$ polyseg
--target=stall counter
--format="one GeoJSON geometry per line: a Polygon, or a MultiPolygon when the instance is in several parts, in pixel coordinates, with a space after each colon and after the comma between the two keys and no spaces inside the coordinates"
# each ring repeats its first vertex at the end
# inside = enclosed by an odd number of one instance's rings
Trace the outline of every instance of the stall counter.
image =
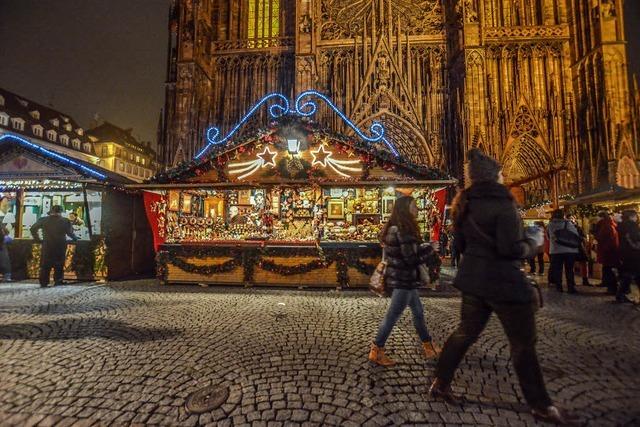
{"type": "Polygon", "coordinates": [[[219,285],[258,286],[271,286],[275,283],[283,286],[348,288],[366,287],[373,272],[381,257],[380,244],[363,242],[321,242],[318,246],[312,242],[296,243],[260,241],[231,241],[222,243],[210,244],[197,243],[169,244],[162,245],[157,255],[159,280],[163,284],[193,283],[219,285]]]}

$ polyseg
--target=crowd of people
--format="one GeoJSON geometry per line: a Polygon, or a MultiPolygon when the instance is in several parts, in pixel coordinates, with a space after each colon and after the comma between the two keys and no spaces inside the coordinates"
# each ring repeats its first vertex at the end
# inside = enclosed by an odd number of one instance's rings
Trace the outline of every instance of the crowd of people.
{"type": "MultiPolygon", "coordinates": [[[[615,295],[615,301],[622,303],[631,302],[628,296],[632,282],[639,286],[640,270],[640,229],[637,210],[625,210],[618,214],[603,210],[598,213],[598,217],[591,222],[587,232],[581,226],[576,216],[561,209],[551,212],[551,219],[548,223],[537,221],[525,229],[532,235],[540,233],[544,240],[536,249],[535,253],[524,261],[530,275],[544,277],[546,272],[547,283],[561,293],[566,290],[569,294],[577,294],[575,271],[577,271],[583,286],[594,286],[591,282],[598,264],[601,269],[601,282],[598,286],[606,288],[608,294],[615,295]]],[[[452,227],[440,236],[440,255],[451,257],[451,267],[459,266],[461,250],[452,227]]]]}
{"type": "MultiPolygon", "coordinates": [[[[391,297],[388,310],[371,345],[368,361],[384,367],[396,364],[385,348],[386,341],[404,310],[409,307],[426,358],[437,359],[435,377],[429,391],[429,397],[455,403],[463,399],[452,392],[454,374],[469,348],[474,344],[486,326],[492,314],[496,314],[510,343],[511,359],[525,399],[536,419],[561,425],[575,425],[577,418],[554,404],[547,391],[536,351],[536,313],[541,304],[539,288],[531,276],[547,274],[548,282],[558,291],[563,292],[563,271],[567,293],[577,293],[573,267],[579,267],[583,285],[590,285],[589,276],[595,260],[603,266],[603,286],[620,301],[627,301],[630,283],[640,279],[640,229],[637,211],[624,211],[618,222],[610,212],[601,212],[598,221],[588,230],[596,244],[596,260],[592,259],[590,240],[573,215],[568,215],[561,209],[554,210],[548,225],[541,221],[525,228],[514,197],[503,183],[501,165],[475,148],[468,153],[468,161],[465,165],[465,189],[460,191],[453,202],[451,231],[442,236],[440,242],[427,244],[422,241],[416,222],[417,209],[412,198],[405,195],[396,201],[391,217],[381,233],[383,260],[376,271],[381,273],[386,294],[391,297]],[[441,257],[451,253],[452,263],[457,269],[453,284],[462,294],[460,323],[441,348],[431,337],[417,290],[431,279],[423,271],[438,268],[441,257]],[[545,269],[545,257],[550,259],[549,270],[545,269]]],[[[379,292],[379,275],[372,279],[372,290],[379,292]]]]}

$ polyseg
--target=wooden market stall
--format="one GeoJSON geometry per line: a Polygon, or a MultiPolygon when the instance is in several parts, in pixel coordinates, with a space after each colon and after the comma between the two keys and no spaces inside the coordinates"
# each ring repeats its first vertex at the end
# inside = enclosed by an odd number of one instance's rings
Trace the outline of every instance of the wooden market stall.
{"type": "Polygon", "coordinates": [[[147,190],[145,197],[148,217],[156,234],[158,273],[161,283],[196,283],[242,285],[281,285],[320,287],[365,286],[381,255],[377,235],[390,214],[398,193],[411,194],[418,200],[420,227],[426,239],[435,238],[444,208],[446,187],[455,182],[438,170],[412,164],[399,157],[393,150],[331,132],[307,118],[293,113],[275,119],[264,129],[246,131],[226,144],[217,145],[200,158],[157,176],[148,184],[129,186],[147,190]]]}
{"type": "Polygon", "coordinates": [[[74,233],[80,238],[77,242],[69,242],[65,267],[65,280],[76,280],[119,279],[142,274],[152,274],[154,253],[151,232],[146,219],[141,195],[126,191],[123,186],[131,182],[127,178],[85,161],[52,151],[22,137],[11,134],[2,134],[0,138],[0,195],[4,196],[0,209],[0,220],[8,230],[13,240],[9,245],[13,280],[37,278],[41,246],[32,240],[30,228],[40,217],[45,216],[53,205],[60,205],[63,209],[63,215],[73,220],[74,233]]]}

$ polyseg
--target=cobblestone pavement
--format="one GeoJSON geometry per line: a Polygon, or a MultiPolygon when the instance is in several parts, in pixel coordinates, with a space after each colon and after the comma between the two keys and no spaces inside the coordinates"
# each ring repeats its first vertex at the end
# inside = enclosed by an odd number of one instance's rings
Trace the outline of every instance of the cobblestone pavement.
{"type": "MultiPolygon", "coordinates": [[[[534,425],[526,409],[509,360],[508,345],[495,318],[470,352],[455,380],[455,391],[464,393],[468,400],[462,407],[429,400],[426,394],[435,363],[424,359],[407,313],[387,343],[390,353],[401,363],[390,369],[373,368],[366,360],[368,345],[389,302],[362,292],[320,292],[288,290],[156,286],[152,281],[101,285],[80,285],[43,289],[27,284],[0,285],[0,425],[73,426],[147,424],[176,425],[420,425],[534,425]],[[184,410],[185,399],[191,393],[209,384],[229,388],[229,398],[220,408],[200,415],[190,415],[184,410]]],[[[547,304],[538,319],[540,341],[538,348],[549,390],[558,403],[578,413],[587,426],[640,425],[640,313],[636,306],[611,304],[611,298],[592,293],[576,297],[547,292],[547,304]]],[[[423,299],[430,329],[440,343],[458,323],[459,298],[430,295],[423,299]]]]}

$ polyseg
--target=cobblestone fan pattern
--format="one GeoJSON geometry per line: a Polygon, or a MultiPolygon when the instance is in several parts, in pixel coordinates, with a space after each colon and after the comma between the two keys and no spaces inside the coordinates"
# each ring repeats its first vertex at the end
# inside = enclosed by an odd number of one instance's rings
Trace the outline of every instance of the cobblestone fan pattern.
{"type": "MultiPolygon", "coordinates": [[[[435,362],[424,360],[408,312],[390,338],[387,349],[401,363],[390,369],[375,368],[366,361],[369,343],[389,301],[361,292],[320,292],[281,290],[158,286],[150,281],[96,286],[67,286],[45,290],[24,283],[0,287],[0,425],[76,426],[146,424],[173,425],[453,425],[534,425],[524,403],[509,360],[508,344],[495,318],[470,352],[456,378],[455,389],[469,399],[462,407],[429,400],[426,395],[435,362]],[[229,388],[229,398],[219,409],[199,415],[190,415],[183,409],[187,395],[209,384],[229,388]]],[[[538,319],[540,341],[538,349],[550,393],[559,404],[577,412],[587,426],[640,425],[640,313],[636,307],[609,303],[611,298],[593,294],[577,297],[548,293],[547,304],[538,319]]],[[[423,299],[429,326],[439,343],[457,326],[459,298],[428,296],[423,299]]]]}

